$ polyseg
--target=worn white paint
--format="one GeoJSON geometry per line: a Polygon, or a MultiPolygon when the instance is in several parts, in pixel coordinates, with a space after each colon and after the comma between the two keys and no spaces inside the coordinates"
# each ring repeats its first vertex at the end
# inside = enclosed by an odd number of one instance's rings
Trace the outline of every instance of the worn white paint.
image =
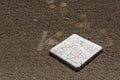
{"type": "Polygon", "coordinates": [[[54,47],[50,50],[51,54],[55,55],[56,56],[64,61],[68,63],[68,65],[71,65],[74,69],[78,69],[81,68],[82,64],[83,65],[94,56],[103,49],[102,48],[102,47],[96,44],[85,39],[81,37],[76,34],[73,34],[73,35],[69,37],[65,40],[56,46],[54,47]]]}
{"type": "Polygon", "coordinates": [[[46,40],[47,34],[49,32],[45,31],[44,31],[42,36],[40,44],[38,45],[38,49],[36,50],[41,51],[43,49],[45,38],[46,40]]]}

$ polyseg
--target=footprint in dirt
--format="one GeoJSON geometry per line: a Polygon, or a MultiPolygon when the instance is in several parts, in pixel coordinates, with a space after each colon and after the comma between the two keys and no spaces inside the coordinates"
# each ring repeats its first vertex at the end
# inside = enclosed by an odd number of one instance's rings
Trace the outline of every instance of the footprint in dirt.
{"type": "Polygon", "coordinates": [[[61,15],[62,20],[64,20],[64,22],[68,25],[72,25],[77,28],[82,28],[89,29],[90,27],[90,22],[89,22],[86,14],[83,14],[79,15],[80,20],[78,21],[77,21],[73,19],[69,16],[69,6],[65,1],[61,1],[58,5],[59,6],[55,6],[57,5],[55,0],[46,0],[47,3],[52,13],[60,13],[60,17],[61,15]]]}
{"type": "Polygon", "coordinates": [[[108,47],[114,45],[113,42],[112,38],[109,36],[106,30],[107,29],[101,29],[100,32],[101,33],[105,35],[106,37],[104,43],[103,43],[105,47],[108,47]]]}
{"type": "Polygon", "coordinates": [[[63,2],[60,3],[60,13],[63,18],[65,15],[68,15],[68,7],[67,3],[63,1],[63,2]]]}
{"type": "MultiPolygon", "coordinates": [[[[60,6],[55,6],[57,5],[55,0],[46,0],[46,1],[48,5],[51,10],[57,8],[59,12],[62,16],[67,15],[68,11],[67,6],[68,6],[66,2],[62,1],[59,5],[60,6]]],[[[57,13],[57,10],[56,11],[57,13]]]]}
{"type": "Polygon", "coordinates": [[[50,9],[54,9],[56,7],[55,2],[55,0],[46,0],[47,3],[50,9]]]}

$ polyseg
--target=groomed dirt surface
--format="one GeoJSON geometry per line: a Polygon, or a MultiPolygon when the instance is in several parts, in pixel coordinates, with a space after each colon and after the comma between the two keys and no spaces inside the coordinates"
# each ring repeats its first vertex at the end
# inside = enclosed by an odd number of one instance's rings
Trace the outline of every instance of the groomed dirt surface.
{"type": "Polygon", "coordinates": [[[0,0],[0,80],[120,80],[120,25],[120,0],[0,0]],[[52,57],[48,55],[51,48],[65,39],[69,36],[75,33],[100,45],[103,46],[103,53],[101,54],[87,65],[83,69],[78,72],[76,72],[52,57]]]}

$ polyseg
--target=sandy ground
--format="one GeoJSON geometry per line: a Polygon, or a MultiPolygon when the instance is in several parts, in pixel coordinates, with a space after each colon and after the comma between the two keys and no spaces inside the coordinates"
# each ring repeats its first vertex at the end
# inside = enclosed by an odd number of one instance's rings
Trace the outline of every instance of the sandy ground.
{"type": "Polygon", "coordinates": [[[0,80],[120,80],[120,26],[119,22],[120,22],[120,0],[0,0],[0,80]],[[104,47],[104,52],[78,72],[76,72],[47,54],[49,54],[49,49],[51,48],[60,42],[65,39],[73,33],[75,33],[100,45],[104,47]]]}

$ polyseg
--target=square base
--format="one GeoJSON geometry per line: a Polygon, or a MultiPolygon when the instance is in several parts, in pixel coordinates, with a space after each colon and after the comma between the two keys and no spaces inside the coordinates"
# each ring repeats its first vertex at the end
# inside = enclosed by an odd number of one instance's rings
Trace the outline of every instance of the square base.
{"type": "Polygon", "coordinates": [[[85,39],[81,37],[76,34],[74,34],[72,35],[62,42],[60,43],[56,46],[51,49],[50,50],[50,54],[52,55],[61,61],[75,70],[79,70],[84,65],[92,59],[102,51],[102,47],[96,44],[85,39]]]}

